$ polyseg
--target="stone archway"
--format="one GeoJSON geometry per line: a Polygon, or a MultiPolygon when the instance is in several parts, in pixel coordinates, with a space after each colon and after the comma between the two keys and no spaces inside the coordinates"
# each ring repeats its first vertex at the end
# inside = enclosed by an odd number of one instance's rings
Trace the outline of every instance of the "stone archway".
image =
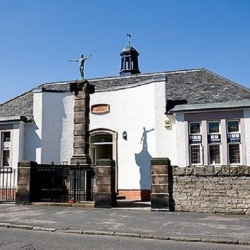
{"type": "Polygon", "coordinates": [[[115,192],[119,191],[118,190],[118,171],[117,150],[117,132],[108,129],[104,129],[100,128],[99,129],[95,129],[90,131],[90,156],[92,161],[92,165],[95,165],[97,160],[102,159],[109,159],[114,161],[115,163],[115,192]]]}

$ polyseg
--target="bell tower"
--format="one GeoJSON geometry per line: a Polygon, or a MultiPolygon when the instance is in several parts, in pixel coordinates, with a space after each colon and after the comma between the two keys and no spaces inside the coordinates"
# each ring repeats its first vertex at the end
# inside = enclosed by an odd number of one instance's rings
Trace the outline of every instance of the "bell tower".
{"type": "Polygon", "coordinates": [[[140,73],[138,59],[139,53],[135,48],[131,46],[131,40],[130,42],[131,36],[132,35],[128,34],[127,35],[129,39],[128,44],[128,46],[124,48],[120,54],[121,56],[121,63],[120,76],[124,76],[129,75],[136,74],[140,73]]]}

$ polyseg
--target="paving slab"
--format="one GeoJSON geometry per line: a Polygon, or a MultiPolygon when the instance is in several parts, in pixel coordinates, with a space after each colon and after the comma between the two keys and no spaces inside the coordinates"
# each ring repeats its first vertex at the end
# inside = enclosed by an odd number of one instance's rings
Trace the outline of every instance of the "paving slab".
{"type": "Polygon", "coordinates": [[[91,232],[96,233],[100,232],[107,235],[114,235],[139,237],[143,238],[147,237],[163,239],[184,240],[191,240],[204,241],[208,240],[212,242],[217,240],[234,244],[241,242],[250,243],[250,217],[248,216],[213,214],[166,212],[155,212],[147,210],[109,209],[90,209],[77,207],[31,206],[4,205],[0,204],[0,226],[5,227],[13,225],[19,225],[25,229],[31,227],[49,230],[62,230],[71,232],[91,232]]]}

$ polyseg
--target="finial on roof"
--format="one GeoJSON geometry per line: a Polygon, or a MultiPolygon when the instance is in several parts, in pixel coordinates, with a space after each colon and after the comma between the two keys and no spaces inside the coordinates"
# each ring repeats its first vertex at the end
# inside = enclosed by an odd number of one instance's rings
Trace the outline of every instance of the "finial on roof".
{"type": "Polygon", "coordinates": [[[132,37],[130,33],[127,33],[128,41],[128,45],[130,48],[131,44],[131,37],[132,37]]]}

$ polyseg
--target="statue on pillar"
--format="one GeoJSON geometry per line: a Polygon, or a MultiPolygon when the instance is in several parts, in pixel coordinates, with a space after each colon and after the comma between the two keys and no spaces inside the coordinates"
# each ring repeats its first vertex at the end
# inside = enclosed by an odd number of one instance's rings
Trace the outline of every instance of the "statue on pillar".
{"type": "Polygon", "coordinates": [[[85,57],[84,56],[83,54],[82,54],[79,59],[69,60],[69,62],[79,62],[79,69],[81,77],[84,78],[84,64],[86,60],[92,56],[92,55],[85,57]]]}

